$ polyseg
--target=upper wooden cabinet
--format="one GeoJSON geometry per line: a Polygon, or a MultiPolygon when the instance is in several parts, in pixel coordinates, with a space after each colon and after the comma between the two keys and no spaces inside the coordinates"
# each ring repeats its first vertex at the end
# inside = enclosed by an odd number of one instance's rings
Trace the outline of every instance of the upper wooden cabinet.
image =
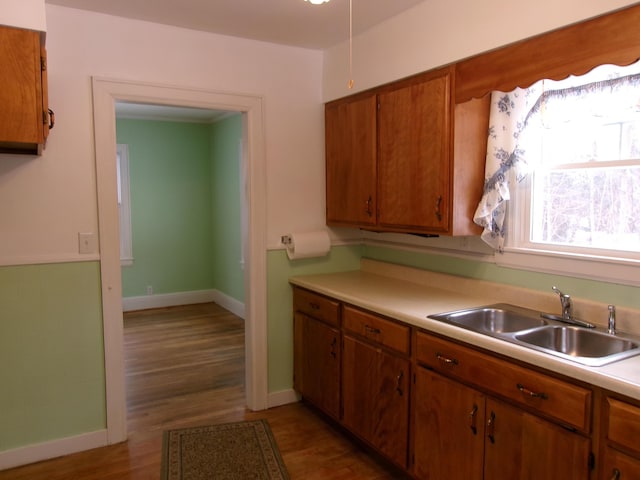
{"type": "Polygon", "coordinates": [[[44,45],[44,33],[11,27],[0,26],[0,105],[2,109],[0,120],[0,153],[40,154],[45,143],[51,124],[51,119],[48,108],[47,85],[46,52],[44,45]]]}
{"type": "Polygon", "coordinates": [[[327,224],[331,226],[350,226],[380,231],[454,235],[478,234],[480,230],[471,220],[482,192],[489,101],[477,100],[458,106],[452,100],[453,68],[445,68],[399,81],[361,94],[328,103],[325,107],[327,212],[327,224]],[[454,133],[454,128],[465,134],[454,133]]]}
{"type": "Polygon", "coordinates": [[[344,225],[370,227],[376,225],[376,119],[377,99],[375,94],[369,94],[326,105],[325,112],[326,158],[326,219],[328,225],[344,225]]]}

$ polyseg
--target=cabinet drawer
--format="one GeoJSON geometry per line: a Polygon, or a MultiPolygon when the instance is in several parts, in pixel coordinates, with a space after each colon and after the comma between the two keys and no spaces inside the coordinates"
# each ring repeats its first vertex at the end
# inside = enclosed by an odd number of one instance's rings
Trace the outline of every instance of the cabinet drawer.
{"type": "Polygon", "coordinates": [[[378,344],[385,346],[405,354],[409,354],[410,336],[410,329],[407,325],[402,325],[375,315],[345,305],[343,313],[343,323],[345,329],[378,344]]]}
{"type": "Polygon", "coordinates": [[[627,403],[611,398],[607,399],[608,404],[609,418],[607,436],[609,440],[640,454],[640,445],[637,440],[640,439],[640,408],[627,403]]]}
{"type": "Polygon", "coordinates": [[[416,357],[419,362],[444,374],[475,385],[488,392],[509,399],[551,418],[555,419],[561,423],[587,433],[590,431],[590,422],[592,399],[592,392],[587,389],[508,362],[477,351],[418,331],[416,345],[416,357]]]}
{"type": "Polygon", "coordinates": [[[339,326],[339,302],[301,288],[294,288],[294,310],[304,313],[311,317],[325,322],[335,326],[339,326]]]}

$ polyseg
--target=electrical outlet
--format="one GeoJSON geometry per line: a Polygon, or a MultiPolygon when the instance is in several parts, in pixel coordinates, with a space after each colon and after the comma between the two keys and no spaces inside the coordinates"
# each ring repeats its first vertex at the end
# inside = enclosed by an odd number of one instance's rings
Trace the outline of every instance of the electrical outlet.
{"type": "Polygon", "coordinates": [[[153,287],[151,286],[147,286],[146,289],[147,295],[152,295],[153,293],[153,287]]]}
{"type": "Polygon", "coordinates": [[[97,241],[97,236],[93,233],[78,233],[78,237],[79,251],[80,254],[92,254],[98,252],[97,241]]]}

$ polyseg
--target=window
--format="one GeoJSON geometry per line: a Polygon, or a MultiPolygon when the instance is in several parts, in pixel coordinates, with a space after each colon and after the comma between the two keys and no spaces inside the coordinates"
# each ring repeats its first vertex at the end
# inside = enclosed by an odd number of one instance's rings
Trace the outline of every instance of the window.
{"type": "Polygon", "coordinates": [[[640,62],[627,67],[604,65],[580,77],[571,77],[561,81],[545,81],[536,86],[543,92],[528,116],[525,150],[529,152],[527,160],[532,170],[523,183],[513,186],[513,203],[509,207],[509,231],[506,251],[524,250],[580,256],[581,260],[607,258],[618,263],[632,263],[640,261],[640,62]]]}
{"type": "Polygon", "coordinates": [[[121,266],[129,265],[133,264],[130,198],[129,169],[129,162],[128,145],[124,144],[118,144],[116,149],[117,151],[116,165],[117,173],[117,192],[119,216],[120,238],[120,250],[121,266]]]}

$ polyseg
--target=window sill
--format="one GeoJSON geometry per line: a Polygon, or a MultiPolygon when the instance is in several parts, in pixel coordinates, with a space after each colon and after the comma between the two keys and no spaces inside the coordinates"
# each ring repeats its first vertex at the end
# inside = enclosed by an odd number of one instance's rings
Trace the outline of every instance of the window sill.
{"type": "Polygon", "coordinates": [[[609,257],[603,257],[538,250],[522,248],[505,248],[503,254],[495,253],[495,264],[500,266],[575,277],[633,286],[640,286],[640,261],[636,261],[609,257]]]}

